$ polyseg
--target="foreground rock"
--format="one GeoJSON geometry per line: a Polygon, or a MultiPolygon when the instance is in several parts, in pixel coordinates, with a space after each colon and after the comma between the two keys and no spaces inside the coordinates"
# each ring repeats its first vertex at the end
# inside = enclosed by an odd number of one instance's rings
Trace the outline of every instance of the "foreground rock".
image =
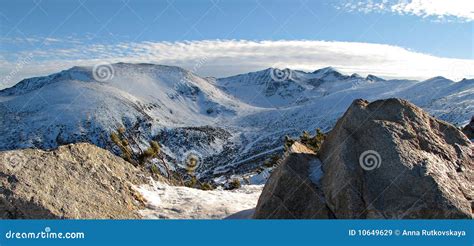
{"type": "Polygon", "coordinates": [[[462,130],[465,135],[472,141],[474,141],[474,115],[471,119],[470,123],[465,126],[462,130]]]}
{"type": "Polygon", "coordinates": [[[355,100],[347,111],[329,134],[318,155],[322,163],[323,173],[320,186],[312,186],[314,191],[319,187],[323,190],[323,197],[318,193],[305,190],[291,190],[291,186],[296,185],[296,180],[308,180],[308,167],[314,158],[295,158],[294,154],[287,157],[284,164],[291,162],[293,174],[280,175],[290,164],[282,165],[270,179],[257,206],[256,218],[265,218],[264,214],[269,214],[274,207],[285,205],[286,213],[282,212],[270,218],[287,218],[293,216],[297,218],[327,218],[327,214],[320,214],[323,201],[335,218],[472,218],[472,204],[474,196],[474,165],[470,142],[464,134],[455,127],[432,117],[409,102],[396,99],[389,99],[369,103],[363,100],[355,100]],[[272,195],[265,195],[266,191],[277,191],[272,195]],[[290,207],[286,206],[288,199],[293,201],[290,207]]]}
{"type": "Polygon", "coordinates": [[[133,186],[147,182],[142,172],[123,160],[104,150],[89,144],[74,144],[60,147],[56,150],[50,152],[32,149],[0,152],[0,218],[6,219],[19,218],[29,219],[84,218],[107,218],[116,219],[139,218],[138,210],[142,208],[144,203],[138,192],[134,191],[133,186]]]}
{"type": "Polygon", "coordinates": [[[407,101],[395,99],[389,99],[369,103],[363,100],[355,100],[351,106],[329,134],[320,152],[324,172],[323,187],[328,206],[340,218],[468,218],[472,217],[471,202],[473,198],[473,164],[470,142],[462,132],[450,124],[437,120],[407,101]]]}
{"type": "Polygon", "coordinates": [[[321,163],[314,152],[310,150],[301,144],[297,142],[291,146],[288,155],[281,164],[271,175],[264,188],[258,202],[254,216],[256,218],[266,219],[279,218],[283,219],[306,218],[329,218],[333,217],[331,211],[327,208],[322,191],[320,180],[322,174],[321,169],[321,163]]]}

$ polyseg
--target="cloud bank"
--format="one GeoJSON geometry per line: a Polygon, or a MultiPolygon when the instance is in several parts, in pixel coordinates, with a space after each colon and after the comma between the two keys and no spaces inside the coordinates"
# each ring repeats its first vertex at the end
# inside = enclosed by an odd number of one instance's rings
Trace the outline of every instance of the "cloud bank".
{"type": "Polygon", "coordinates": [[[367,13],[372,12],[390,12],[402,15],[413,15],[425,18],[434,17],[435,20],[444,21],[454,20],[463,21],[474,21],[474,1],[470,0],[366,0],[362,1],[347,1],[340,7],[349,11],[355,11],[367,13]]]}
{"type": "Polygon", "coordinates": [[[204,40],[202,41],[168,42],[149,42],[81,45],[73,48],[61,49],[54,48],[25,51],[9,56],[0,56],[0,88],[10,86],[27,77],[46,75],[78,65],[92,65],[102,62],[142,62],[181,66],[203,76],[210,76],[221,77],[273,67],[298,69],[306,71],[312,71],[322,67],[331,66],[336,68],[345,73],[357,73],[361,75],[372,74],[387,78],[398,78],[425,79],[436,76],[443,76],[455,80],[466,78],[474,78],[474,60],[445,58],[419,53],[395,46],[380,44],[348,42],[298,40],[264,41],[230,40],[204,40]]]}

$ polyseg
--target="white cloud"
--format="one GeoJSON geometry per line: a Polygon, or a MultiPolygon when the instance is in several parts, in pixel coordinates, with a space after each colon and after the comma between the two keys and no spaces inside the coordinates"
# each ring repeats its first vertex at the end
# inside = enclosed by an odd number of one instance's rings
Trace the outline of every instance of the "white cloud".
{"type": "Polygon", "coordinates": [[[26,51],[17,54],[16,59],[10,60],[0,57],[0,87],[10,86],[23,78],[48,74],[79,65],[93,65],[99,62],[144,62],[179,66],[192,70],[201,75],[219,77],[259,70],[273,66],[286,67],[310,71],[327,66],[332,66],[346,73],[358,73],[362,75],[373,74],[388,78],[400,78],[425,79],[436,76],[443,76],[456,80],[466,77],[474,79],[474,60],[445,58],[414,52],[400,47],[380,44],[327,41],[311,41],[303,40],[285,41],[205,40],[203,41],[122,43],[112,45],[100,44],[78,46],[68,49],[49,49],[26,51]]]}
{"type": "Polygon", "coordinates": [[[426,18],[427,17],[433,17],[437,20],[449,20],[456,19],[462,21],[474,21],[474,0],[374,0],[354,1],[350,0],[345,2],[341,7],[349,11],[357,11],[366,13],[371,12],[391,12],[403,15],[407,14],[414,15],[426,18]]]}
{"type": "Polygon", "coordinates": [[[443,18],[452,16],[471,21],[474,20],[474,1],[470,0],[413,0],[411,1],[403,1],[391,7],[392,11],[400,13],[406,13],[426,17],[430,16],[434,16],[443,18]]]}

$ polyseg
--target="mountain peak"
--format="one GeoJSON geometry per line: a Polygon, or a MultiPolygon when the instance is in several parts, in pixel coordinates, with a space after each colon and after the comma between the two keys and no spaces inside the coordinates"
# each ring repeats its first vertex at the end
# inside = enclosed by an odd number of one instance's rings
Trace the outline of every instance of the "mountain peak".
{"type": "Polygon", "coordinates": [[[451,80],[446,78],[442,76],[436,76],[434,77],[433,77],[429,79],[425,80],[426,81],[433,81],[444,80],[451,81],[451,80]]]}
{"type": "Polygon", "coordinates": [[[354,73],[349,77],[352,78],[363,78],[359,75],[360,74],[354,73]]]}
{"type": "Polygon", "coordinates": [[[338,72],[339,74],[339,71],[333,67],[329,66],[327,67],[321,68],[316,70],[311,73],[316,74],[325,74],[334,72],[338,72]]]}
{"type": "Polygon", "coordinates": [[[332,80],[340,80],[348,78],[348,76],[344,75],[341,73],[336,69],[332,67],[326,67],[314,71],[312,74],[316,75],[317,78],[332,80]]]}
{"type": "Polygon", "coordinates": [[[75,66],[47,76],[35,77],[24,79],[13,86],[2,90],[0,90],[0,95],[9,96],[25,94],[53,83],[57,83],[63,81],[72,81],[70,80],[86,82],[100,82],[102,81],[96,77],[109,76],[106,81],[115,77],[119,78],[125,75],[137,74],[138,75],[142,74],[149,75],[153,77],[160,76],[184,77],[192,74],[193,73],[181,67],[175,66],[162,65],[147,63],[126,63],[120,62],[118,63],[105,63],[96,65],[82,66],[75,66]],[[97,74],[102,72],[105,74],[97,74]]]}
{"type": "Polygon", "coordinates": [[[72,68],[55,73],[45,76],[36,77],[28,78],[22,80],[13,86],[2,90],[0,90],[0,95],[10,96],[15,95],[22,95],[40,88],[46,85],[60,81],[69,79],[84,80],[88,80],[92,77],[88,69],[84,67],[74,66],[72,68]]]}
{"type": "Polygon", "coordinates": [[[366,80],[368,80],[376,82],[381,81],[385,81],[385,79],[381,78],[371,74],[369,74],[368,76],[367,74],[366,80]]]}

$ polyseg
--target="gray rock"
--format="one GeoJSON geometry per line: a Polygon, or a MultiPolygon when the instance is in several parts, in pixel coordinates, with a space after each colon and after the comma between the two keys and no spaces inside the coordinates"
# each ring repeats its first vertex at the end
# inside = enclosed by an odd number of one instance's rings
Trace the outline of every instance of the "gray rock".
{"type": "Polygon", "coordinates": [[[463,133],[453,126],[430,116],[425,112],[407,101],[396,99],[387,99],[369,103],[363,100],[355,100],[327,137],[319,154],[323,164],[324,176],[322,180],[324,194],[329,208],[335,213],[337,218],[472,218],[473,182],[473,162],[470,142],[463,133]]]}
{"type": "Polygon", "coordinates": [[[7,219],[50,219],[65,218],[69,219],[100,218],[122,219],[131,218],[139,218],[137,210],[144,207],[144,200],[131,186],[146,183],[145,175],[138,169],[107,151],[89,144],[75,144],[60,147],[53,151],[45,151],[33,149],[20,150],[0,152],[0,218],[7,219]]]}
{"type": "Polygon", "coordinates": [[[317,156],[307,151],[291,151],[280,166],[274,171],[264,188],[256,208],[254,218],[340,218],[344,219],[367,218],[473,218],[471,205],[474,197],[474,167],[471,143],[461,131],[448,123],[435,119],[419,108],[406,101],[397,99],[387,99],[369,103],[363,100],[355,100],[327,137],[317,156]],[[322,163],[322,171],[313,170],[320,159],[322,163]]]}
{"type": "Polygon", "coordinates": [[[470,123],[465,126],[462,130],[465,135],[470,139],[471,139],[471,142],[474,138],[474,115],[471,119],[470,123]]]}
{"type": "Polygon", "coordinates": [[[320,163],[314,152],[296,141],[291,147],[288,155],[280,165],[275,170],[271,175],[264,188],[260,197],[255,211],[254,218],[261,219],[291,219],[314,218],[331,218],[332,216],[325,203],[319,181],[310,178],[312,173],[317,173],[319,168],[320,163]]]}

